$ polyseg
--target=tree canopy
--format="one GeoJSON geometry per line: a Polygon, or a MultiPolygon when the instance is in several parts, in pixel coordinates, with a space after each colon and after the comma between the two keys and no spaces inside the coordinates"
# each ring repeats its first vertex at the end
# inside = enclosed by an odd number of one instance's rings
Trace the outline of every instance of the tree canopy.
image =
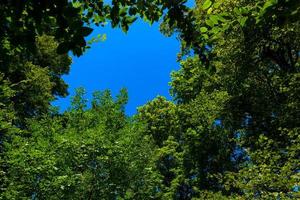
{"type": "Polygon", "coordinates": [[[1,17],[0,23],[0,199],[176,199],[180,200],[221,199],[300,199],[300,59],[299,0],[257,0],[253,1],[239,0],[197,0],[194,8],[188,8],[183,0],[150,1],[136,0],[114,0],[109,4],[102,1],[55,1],[9,1],[0,2],[1,17]],[[178,33],[182,48],[178,54],[179,70],[172,73],[170,81],[172,101],[160,96],[139,107],[136,116],[126,116],[124,107],[129,99],[125,88],[114,98],[109,90],[95,92],[91,101],[86,100],[84,88],[79,88],[72,100],[72,105],[66,112],[59,112],[49,105],[57,96],[67,96],[67,85],[60,76],[69,73],[71,62],[69,51],[78,56],[82,55],[87,47],[86,38],[92,31],[92,25],[103,26],[108,22],[114,27],[126,30],[139,17],[151,23],[161,20],[161,32],[166,35],[178,33]]]}

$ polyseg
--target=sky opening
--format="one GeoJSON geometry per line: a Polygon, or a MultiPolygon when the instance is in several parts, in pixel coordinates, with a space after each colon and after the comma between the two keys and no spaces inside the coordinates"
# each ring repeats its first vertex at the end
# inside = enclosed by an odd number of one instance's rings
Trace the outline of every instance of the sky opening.
{"type": "Polygon", "coordinates": [[[96,36],[99,34],[106,34],[106,41],[94,43],[91,48],[81,58],[73,57],[73,61],[69,75],[64,76],[64,79],[69,86],[69,96],[65,98],[60,98],[52,103],[54,106],[59,106],[61,111],[66,110],[70,104],[70,98],[74,95],[76,87],[84,87],[87,93],[86,97],[90,100],[94,91],[101,90],[110,89],[113,95],[117,95],[121,88],[127,88],[129,95],[129,101],[126,107],[126,114],[131,115],[136,114],[136,108],[144,104],[159,95],[165,96],[170,100],[169,89],[170,75],[171,71],[179,69],[179,65],[176,61],[178,51],[179,53],[180,44],[175,36],[170,37],[166,37],[159,32],[159,24],[156,23],[151,26],[147,23],[139,20],[130,27],[127,35],[119,29],[113,29],[109,26],[103,28],[97,27],[94,31],[91,36],[96,36]]]}

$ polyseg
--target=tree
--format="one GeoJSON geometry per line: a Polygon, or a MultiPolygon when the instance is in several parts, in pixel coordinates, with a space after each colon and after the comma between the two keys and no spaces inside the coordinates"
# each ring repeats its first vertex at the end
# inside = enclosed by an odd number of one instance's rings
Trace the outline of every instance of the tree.
{"type": "Polygon", "coordinates": [[[106,91],[100,96],[96,93],[92,109],[86,109],[86,103],[83,90],[79,89],[74,99],[72,108],[62,115],[45,116],[40,120],[31,120],[26,132],[31,137],[24,137],[20,135],[15,135],[11,137],[12,142],[7,147],[6,157],[8,165],[6,184],[1,197],[5,199],[23,198],[44,199],[97,199],[101,198],[106,199],[133,199],[137,198],[142,199],[147,198],[152,195],[155,182],[151,168],[153,149],[152,140],[143,134],[143,126],[120,115],[123,111],[125,91],[123,91],[115,101],[106,91]]]}
{"type": "Polygon", "coordinates": [[[15,91],[11,89],[11,83],[10,83],[3,78],[5,76],[2,74],[0,74],[0,97],[1,101],[0,108],[0,189],[1,195],[4,191],[5,185],[8,180],[8,177],[6,176],[7,168],[8,167],[6,153],[7,149],[5,147],[7,143],[8,143],[11,136],[20,132],[21,131],[17,128],[13,126],[13,120],[15,119],[15,115],[14,111],[13,106],[10,100],[11,97],[14,96],[15,91]]]}
{"type": "MultiPolygon", "coordinates": [[[[28,0],[26,1],[4,1],[0,3],[0,9],[2,16],[0,20],[0,52],[1,56],[0,69],[4,77],[4,82],[9,82],[14,95],[10,95],[8,101],[3,98],[3,107],[13,107],[14,118],[8,120],[13,125],[23,130],[25,134],[21,136],[15,135],[6,135],[7,141],[1,139],[1,143],[5,143],[5,166],[10,166],[0,171],[6,174],[2,188],[9,187],[5,192],[6,198],[13,198],[17,196],[29,197],[35,198],[37,194],[42,196],[48,192],[40,194],[36,189],[37,185],[43,177],[53,174],[52,164],[57,161],[49,145],[54,139],[39,138],[39,134],[44,135],[39,131],[35,131],[33,127],[38,127],[43,130],[35,120],[51,124],[57,128],[63,127],[63,120],[68,119],[68,126],[74,127],[76,131],[87,130],[87,127],[92,126],[97,120],[91,122],[89,117],[95,120],[95,117],[81,109],[66,114],[62,117],[55,117],[57,114],[43,121],[42,117],[50,111],[49,106],[50,102],[58,96],[67,96],[67,86],[61,78],[61,76],[68,73],[71,60],[66,54],[70,49],[74,55],[80,56],[88,46],[84,38],[92,32],[91,24],[104,25],[107,21],[111,21],[113,27],[119,26],[126,32],[129,26],[139,15],[152,23],[159,20],[163,13],[168,9],[166,19],[171,19],[170,25],[179,22],[183,25],[187,24],[180,21],[188,10],[184,5],[185,1],[171,2],[154,1],[150,2],[139,1],[135,2],[127,1],[114,1],[110,4],[105,4],[101,1],[97,2],[83,1],[36,1],[28,0]],[[13,159],[19,156],[28,155],[32,160],[25,159],[17,165],[18,160],[13,159]],[[14,176],[19,169],[26,170],[21,172],[24,178],[20,181],[18,176],[14,176]],[[10,183],[17,182],[22,189],[10,188],[10,183]],[[30,167],[37,166],[41,164],[37,170],[30,167]],[[32,144],[28,150],[27,147],[28,142],[32,144]],[[42,163],[35,163],[40,159],[42,163]],[[78,115],[84,117],[79,119],[78,115]]],[[[122,110],[123,103],[127,97],[123,92],[116,107],[109,97],[109,92],[105,92],[103,96],[96,95],[94,107],[100,101],[102,105],[93,109],[100,111],[103,116],[108,115],[108,118],[104,117],[106,123],[103,127],[109,127],[109,132],[115,133],[126,126],[125,116],[122,110]]],[[[119,196],[124,196],[124,191],[121,191],[119,196]]],[[[65,192],[66,196],[71,195],[65,192]]],[[[73,145],[71,148],[77,149],[73,145]]],[[[45,181],[46,185],[50,183],[45,181]]]]}
{"type": "Polygon", "coordinates": [[[1,180],[1,198],[8,199],[20,198],[61,199],[228,199],[295,199],[299,197],[299,160],[300,156],[299,119],[300,96],[299,53],[299,1],[293,0],[280,1],[268,0],[247,1],[243,0],[232,1],[210,0],[198,1],[193,11],[184,6],[185,1],[114,1],[109,6],[102,3],[77,0],[73,2],[52,2],[43,6],[40,13],[50,12],[43,20],[52,19],[50,25],[32,23],[37,21],[36,14],[26,18],[28,12],[36,10],[32,1],[25,1],[20,20],[47,35],[32,33],[34,40],[26,40],[22,43],[13,43],[8,30],[20,26],[9,18],[19,10],[15,8],[10,13],[6,4],[1,7],[5,16],[3,30],[1,53],[10,59],[1,81],[0,93],[1,141],[1,173],[5,175],[1,180]],[[72,49],[79,56],[85,48],[84,37],[91,29],[82,27],[91,23],[101,24],[107,21],[126,30],[138,15],[152,22],[163,16],[162,33],[169,34],[178,30],[182,46],[179,56],[181,68],[172,74],[171,89],[175,102],[159,97],[139,108],[139,113],[133,118],[125,117],[124,106],[128,98],[124,89],[115,100],[109,91],[96,92],[90,109],[85,101],[83,88],[78,90],[68,111],[62,114],[55,112],[46,112],[47,102],[56,95],[64,94],[65,85],[60,80],[60,76],[69,70],[55,66],[68,66],[67,55],[57,54],[55,49],[62,53],[72,49]],[[24,108],[14,104],[18,99],[11,101],[17,95],[25,92],[31,94],[22,100],[24,108]],[[23,121],[27,128],[21,131],[14,126],[14,120],[23,121]],[[63,35],[56,35],[51,28],[57,26],[63,35]],[[35,45],[35,51],[30,52],[29,43],[35,45]],[[29,112],[20,119],[22,109],[29,112]],[[20,75],[21,80],[16,81],[16,76],[8,73],[20,75]],[[83,36],[75,35],[77,31],[83,31],[83,36]],[[39,83],[41,79],[46,80],[43,86],[39,83]],[[71,26],[74,21],[83,23],[71,26]]]}
{"type": "Polygon", "coordinates": [[[139,17],[143,18],[151,23],[158,21],[162,16],[170,25],[177,23],[178,27],[183,27],[188,24],[185,14],[189,12],[184,0],[174,2],[170,1],[163,2],[159,1],[146,2],[141,0],[135,1],[113,1],[110,5],[101,1],[90,1],[76,0],[72,1],[64,0],[54,0],[49,2],[28,0],[24,1],[11,1],[5,0],[0,3],[0,10],[2,14],[0,22],[0,52],[1,56],[0,65],[0,71],[4,74],[4,78],[15,84],[17,93],[13,99],[16,111],[19,118],[16,123],[20,126],[24,126],[25,119],[40,115],[48,111],[49,103],[58,96],[67,96],[67,84],[61,79],[61,75],[68,74],[71,61],[66,54],[71,50],[75,56],[80,56],[89,47],[85,39],[93,30],[91,25],[103,26],[109,21],[113,27],[120,27],[126,32],[131,24],[139,17]],[[45,79],[45,85],[40,85],[41,81],[34,81],[40,79],[45,79]],[[31,94],[34,90],[35,95],[31,94]]]}
{"type": "Polygon", "coordinates": [[[121,27],[124,31],[128,30],[130,24],[134,22],[138,16],[153,23],[159,20],[163,15],[165,11],[167,11],[164,18],[171,25],[176,23],[178,27],[187,28],[186,14],[189,10],[185,5],[186,0],[172,1],[156,1],[146,2],[142,0],[134,1],[129,1],[115,0],[110,4],[99,1],[92,1],[76,0],[72,1],[64,0],[56,0],[45,2],[41,0],[37,1],[30,0],[22,1],[12,1],[6,0],[1,2],[0,7],[2,14],[0,32],[1,32],[0,41],[8,39],[11,44],[16,47],[21,47],[30,50],[34,49],[35,37],[44,34],[55,36],[55,40],[59,42],[59,46],[58,51],[62,53],[66,53],[71,49],[76,56],[82,55],[87,44],[84,38],[91,33],[93,29],[89,27],[90,23],[99,26],[103,26],[109,20],[113,27],[121,27]]]}
{"type": "MultiPolygon", "coordinates": [[[[220,119],[222,124],[221,135],[215,133],[211,135],[204,127],[206,123],[198,116],[195,121],[199,124],[194,133],[202,133],[202,148],[190,155],[192,161],[196,161],[197,154],[202,158],[206,156],[213,155],[215,150],[221,150],[218,155],[228,161],[229,166],[220,171],[216,182],[209,182],[209,187],[200,188],[207,179],[200,180],[196,185],[200,190],[196,196],[203,198],[206,190],[221,191],[225,198],[234,198],[238,196],[251,199],[256,198],[268,199],[273,198],[294,198],[298,195],[293,188],[299,184],[298,180],[299,174],[297,170],[300,166],[296,163],[299,158],[298,129],[299,125],[298,118],[299,96],[295,94],[299,87],[297,83],[299,72],[299,20],[297,16],[299,9],[299,1],[256,1],[252,2],[244,1],[199,1],[194,11],[196,28],[202,32],[197,41],[201,41],[205,48],[200,55],[196,54],[194,59],[188,58],[185,65],[180,71],[173,74],[172,90],[173,94],[182,107],[197,114],[197,105],[202,104],[206,98],[209,103],[203,107],[207,110],[217,98],[216,93],[226,94],[225,101],[218,102],[214,108],[220,107],[220,112],[211,119],[220,119]],[[209,147],[208,141],[212,141],[215,136],[225,144],[206,151],[204,147],[209,147]],[[209,62],[202,59],[204,53],[209,62]],[[223,147],[229,151],[224,154],[223,147]],[[198,101],[198,104],[188,103],[198,101]],[[215,95],[211,100],[210,95],[215,95]]],[[[192,143],[196,143],[195,137],[187,147],[193,147],[192,143]]],[[[210,166],[209,162],[205,162],[202,169],[210,166]]],[[[218,163],[213,163],[212,167],[223,166],[218,163]]],[[[189,49],[184,49],[183,56],[189,49]]],[[[194,119],[188,117],[188,122],[194,119]]],[[[219,192],[215,198],[219,198],[219,192]]],[[[210,173],[206,170],[204,174],[210,173]]]]}
{"type": "Polygon", "coordinates": [[[68,94],[67,89],[67,85],[60,76],[68,73],[70,68],[71,60],[69,56],[65,54],[61,55],[57,54],[56,51],[58,44],[53,38],[55,37],[43,35],[36,39],[35,43],[37,50],[36,52],[29,55],[17,48],[14,48],[7,40],[4,46],[6,49],[8,55],[6,57],[8,60],[1,70],[5,79],[12,83],[15,94],[11,99],[14,107],[17,118],[14,123],[19,126],[24,126],[26,118],[29,118],[41,115],[48,112],[50,102],[58,96],[64,97],[68,94]]]}
{"type": "MultiPolygon", "coordinates": [[[[272,198],[291,199],[297,197],[297,192],[294,188],[299,186],[299,174],[297,160],[299,160],[299,116],[299,95],[294,95],[299,92],[298,78],[299,74],[299,17],[299,1],[212,1],[197,1],[197,5],[193,11],[195,28],[201,33],[190,42],[182,41],[182,51],[179,55],[179,59],[188,58],[181,62],[181,70],[172,74],[171,91],[177,103],[175,108],[180,126],[180,135],[176,142],[180,144],[175,151],[183,154],[183,163],[180,168],[185,179],[174,188],[170,199],[177,197],[183,198],[216,199],[255,198],[268,199],[272,198]],[[182,194],[181,188],[186,188],[182,194]]],[[[168,33],[173,27],[164,26],[164,31],[168,33]]],[[[168,128],[165,132],[172,136],[172,132],[168,128]]],[[[154,120],[145,120],[150,126],[154,120]]],[[[168,166],[171,162],[162,165],[168,166]]],[[[171,184],[166,186],[172,188],[171,184]]]]}
{"type": "Polygon", "coordinates": [[[164,144],[162,143],[167,140],[169,136],[178,137],[179,133],[179,120],[177,116],[176,106],[171,102],[166,100],[164,97],[159,96],[138,109],[138,119],[146,124],[147,130],[146,134],[152,136],[156,144],[160,147],[164,144]]]}

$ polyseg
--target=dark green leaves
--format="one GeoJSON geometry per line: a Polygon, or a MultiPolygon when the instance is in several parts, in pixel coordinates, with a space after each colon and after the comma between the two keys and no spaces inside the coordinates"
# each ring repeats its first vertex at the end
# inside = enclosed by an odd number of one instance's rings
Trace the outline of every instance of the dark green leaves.
{"type": "Polygon", "coordinates": [[[70,51],[69,44],[66,42],[59,44],[59,46],[57,48],[57,53],[62,54],[68,53],[69,49],[70,51]]]}
{"type": "Polygon", "coordinates": [[[85,37],[91,34],[93,30],[92,28],[88,27],[82,27],[81,30],[82,36],[85,37]]]}
{"type": "MultiPolygon", "coordinates": [[[[195,9],[191,10],[185,6],[186,0],[150,1],[138,0],[134,1],[116,0],[107,5],[102,1],[90,1],[76,0],[73,4],[66,0],[48,2],[28,0],[21,3],[17,1],[4,1],[0,6],[3,17],[0,24],[0,70],[0,198],[9,199],[100,199],[272,199],[296,199],[299,192],[294,191],[299,181],[299,121],[298,112],[300,105],[299,76],[299,0],[279,1],[209,0],[199,1],[195,9]],[[57,96],[67,96],[67,85],[60,77],[69,72],[70,58],[66,55],[70,51],[80,57],[87,46],[85,39],[92,31],[92,23],[101,26],[108,22],[126,32],[138,16],[151,23],[163,19],[162,30],[168,35],[177,32],[182,46],[180,69],[172,73],[171,90],[174,101],[170,101],[163,97],[158,97],[139,108],[137,116],[130,118],[125,115],[125,105],[128,100],[127,92],[123,89],[115,99],[109,90],[94,93],[91,106],[87,106],[84,89],[78,90],[68,111],[61,113],[49,108],[50,101],[57,96]]],[[[88,44],[103,40],[103,35],[92,39],[88,44]]]]}

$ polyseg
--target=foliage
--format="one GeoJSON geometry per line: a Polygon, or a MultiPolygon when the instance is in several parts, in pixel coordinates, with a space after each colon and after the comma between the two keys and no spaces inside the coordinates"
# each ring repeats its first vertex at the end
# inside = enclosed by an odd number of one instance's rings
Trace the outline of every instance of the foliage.
{"type": "Polygon", "coordinates": [[[125,114],[119,107],[124,105],[123,99],[124,91],[115,101],[105,92],[100,95],[96,95],[99,99],[94,99],[93,108],[86,110],[81,107],[86,106],[81,88],[74,98],[73,107],[63,115],[57,115],[53,117],[45,116],[41,121],[32,120],[26,132],[27,137],[16,135],[12,137],[12,142],[8,145],[7,156],[9,166],[7,174],[8,183],[2,197],[6,199],[28,198],[39,199],[71,199],[75,197],[82,199],[104,199],[125,198],[129,195],[133,197],[142,198],[147,195],[146,191],[153,184],[149,178],[151,170],[144,170],[146,166],[151,166],[151,158],[153,154],[152,143],[149,137],[142,135],[143,126],[120,116],[120,113],[125,114]],[[106,112],[111,112],[108,116],[106,112]]]}
{"type": "Polygon", "coordinates": [[[138,116],[139,120],[144,122],[147,126],[146,130],[146,134],[151,135],[158,146],[162,146],[163,142],[167,140],[169,136],[178,136],[179,132],[179,120],[177,116],[176,110],[176,106],[171,102],[166,100],[164,97],[159,96],[153,100],[142,107],[138,108],[139,113],[138,116]]]}
{"type": "Polygon", "coordinates": [[[12,83],[15,94],[11,99],[14,103],[13,105],[17,118],[15,125],[24,126],[25,119],[43,114],[48,112],[49,103],[58,96],[64,97],[68,94],[67,89],[67,84],[62,80],[61,76],[69,72],[71,61],[70,57],[65,54],[61,55],[57,54],[56,51],[58,44],[54,39],[54,37],[44,35],[36,38],[35,43],[37,50],[34,52],[29,54],[21,49],[13,46],[7,38],[1,47],[3,47],[5,51],[4,58],[6,63],[0,63],[1,67],[1,71],[3,74],[5,79],[12,83]]]}
{"type": "Polygon", "coordinates": [[[189,11],[185,4],[186,0],[168,1],[164,1],[156,0],[147,2],[142,0],[133,1],[115,0],[110,3],[102,1],[93,1],[75,0],[71,1],[65,0],[57,0],[46,2],[41,0],[37,1],[30,0],[22,1],[15,1],[3,0],[0,5],[2,16],[0,23],[0,41],[7,38],[12,45],[16,47],[21,47],[27,49],[34,49],[34,41],[37,35],[49,34],[55,37],[55,41],[59,41],[58,53],[66,53],[71,49],[76,56],[81,56],[87,46],[85,39],[93,30],[90,25],[94,24],[98,26],[103,26],[109,21],[113,27],[120,27],[126,32],[131,24],[139,17],[144,19],[152,23],[158,21],[164,14],[164,19],[168,24],[172,25],[176,23],[182,30],[186,29],[186,34],[188,30],[187,21],[185,14],[189,11]]]}
{"type": "Polygon", "coordinates": [[[192,161],[197,161],[196,157],[214,156],[209,158],[218,161],[214,157],[223,159],[222,163],[217,162],[211,165],[209,161],[204,162],[200,169],[206,169],[203,174],[213,178],[204,178],[198,175],[199,179],[194,190],[199,198],[203,198],[203,191],[221,191],[225,197],[231,199],[237,196],[248,199],[258,198],[265,199],[279,198],[283,199],[296,198],[298,193],[293,188],[298,186],[299,168],[298,164],[299,158],[299,96],[294,94],[299,89],[297,78],[299,74],[299,20],[295,15],[299,9],[297,1],[206,1],[197,1],[197,6],[194,11],[196,19],[197,28],[202,32],[200,39],[206,47],[202,54],[188,57],[186,61],[182,61],[182,68],[177,72],[173,73],[171,85],[173,95],[185,112],[197,113],[195,120],[187,115],[187,121],[199,124],[196,130],[190,123],[189,135],[196,135],[190,142],[184,150],[194,147],[200,132],[202,141],[197,146],[204,145],[198,149],[189,153],[192,161]],[[221,123],[220,132],[211,134],[205,129],[207,123],[203,119],[203,115],[198,116],[199,111],[197,107],[202,104],[205,109],[205,116],[214,113],[209,109],[216,99],[210,99],[210,95],[217,97],[217,93],[224,94],[223,101],[217,101],[215,108],[219,107],[218,111],[211,120],[218,119],[221,123]],[[207,166],[219,167],[223,170],[212,171],[211,175],[207,166]],[[208,64],[200,60],[204,53],[209,60],[208,64]],[[215,146],[209,150],[210,139],[215,146]],[[208,104],[203,103],[204,99],[208,99],[208,104]],[[189,103],[198,100],[197,104],[189,103]],[[212,140],[216,137],[217,141],[212,140]]]}
{"type": "Polygon", "coordinates": [[[13,106],[10,100],[10,99],[13,95],[14,97],[15,91],[11,89],[11,83],[10,83],[3,78],[3,74],[0,74],[0,101],[1,99],[0,108],[0,193],[3,193],[3,188],[4,190],[5,182],[9,179],[6,175],[7,164],[5,143],[9,140],[10,136],[19,132],[20,130],[13,126],[13,122],[15,118],[15,114],[13,108],[13,106]]]}
{"type": "MultiPolygon", "coordinates": [[[[299,9],[297,1],[207,1],[197,1],[197,5],[194,10],[195,26],[201,33],[193,42],[201,45],[197,47],[187,45],[186,41],[182,41],[183,48],[179,58],[186,54],[187,59],[181,61],[181,69],[172,74],[171,91],[177,103],[175,108],[177,117],[172,117],[179,119],[179,137],[175,137],[179,146],[176,151],[184,154],[182,169],[184,180],[178,186],[166,185],[173,194],[169,199],[176,199],[176,194],[182,199],[198,198],[203,199],[233,199],[237,198],[248,199],[258,198],[265,199],[279,198],[284,199],[296,198],[298,194],[294,188],[299,186],[299,137],[299,96],[294,94],[298,93],[299,59],[299,21],[296,15],[299,9]],[[190,48],[194,54],[189,54],[190,48]],[[182,194],[182,188],[186,188],[182,194]]],[[[147,123],[152,126],[154,121],[146,119],[147,123]]],[[[170,118],[165,118],[164,124],[168,122],[170,118]]],[[[156,109],[148,109],[149,114],[156,109]]]]}
{"type": "Polygon", "coordinates": [[[0,51],[1,55],[0,100],[0,175],[0,199],[181,199],[299,199],[300,176],[299,172],[300,146],[299,129],[300,125],[299,18],[299,0],[257,0],[253,1],[239,0],[198,0],[194,9],[187,8],[184,0],[173,1],[125,1],[117,0],[107,4],[102,1],[52,1],[48,3],[28,0],[23,2],[15,1],[4,1],[0,6],[4,17],[0,19],[0,51]],[[102,26],[109,21],[113,27],[121,27],[125,32],[138,16],[152,23],[162,18],[161,30],[166,36],[178,31],[182,48],[178,56],[181,68],[171,74],[171,92],[174,102],[160,96],[140,107],[136,116],[128,117],[124,114],[128,96],[126,90],[121,90],[117,98],[113,98],[109,90],[95,93],[90,106],[84,96],[84,89],[80,88],[73,98],[71,108],[62,114],[49,108],[49,102],[57,96],[65,96],[67,87],[60,76],[69,72],[70,59],[65,53],[72,50],[75,55],[81,55],[86,47],[85,38],[93,30],[88,27],[93,24],[102,26]]]}

